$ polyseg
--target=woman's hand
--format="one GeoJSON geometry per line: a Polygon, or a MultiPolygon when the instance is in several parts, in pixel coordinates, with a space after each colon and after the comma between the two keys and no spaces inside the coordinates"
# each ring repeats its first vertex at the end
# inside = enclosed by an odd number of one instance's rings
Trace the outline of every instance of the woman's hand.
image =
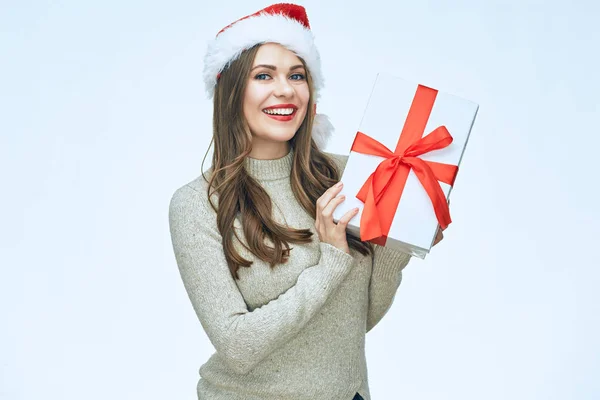
{"type": "Polygon", "coordinates": [[[337,196],[344,185],[340,182],[327,190],[316,202],[316,218],[315,227],[321,242],[329,244],[349,254],[350,252],[346,237],[346,229],[348,222],[358,213],[358,207],[350,210],[341,217],[337,224],[333,222],[333,213],[336,207],[345,200],[345,196],[337,196]]]}
{"type": "Polygon", "coordinates": [[[439,243],[444,237],[443,234],[443,230],[445,230],[440,228],[442,227],[439,227],[437,232],[435,240],[432,247],[439,243]]]}
{"type": "MultiPolygon", "coordinates": [[[[436,234],[436,238],[435,239],[432,247],[439,243],[444,237],[443,232],[445,229],[441,229],[441,227],[438,227],[438,230],[436,234]]],[[[448,207],[450,204],[450,200],[448,200],[448,207]]]]}

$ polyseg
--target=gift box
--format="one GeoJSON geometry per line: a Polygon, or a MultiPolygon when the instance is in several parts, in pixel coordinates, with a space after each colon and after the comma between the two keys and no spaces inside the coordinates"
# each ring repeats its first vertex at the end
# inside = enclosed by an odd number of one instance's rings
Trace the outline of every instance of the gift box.
{"type": "Polygon", "coordinates": [[[430,252],[439,227],[444,228],[451,223],[448,200],[479,107],[476,103],[426,86],[409,82],[393,76],[378,74],[364,114],[355,137],[341,180],[344,184],[341,194],[346,196],[345,201],[336,207],[333,218],[336,222],[349,210],[358,207],[360,212],[348,223],[348,231],[363,240],[402,251],[423,259],[430,252]]]}

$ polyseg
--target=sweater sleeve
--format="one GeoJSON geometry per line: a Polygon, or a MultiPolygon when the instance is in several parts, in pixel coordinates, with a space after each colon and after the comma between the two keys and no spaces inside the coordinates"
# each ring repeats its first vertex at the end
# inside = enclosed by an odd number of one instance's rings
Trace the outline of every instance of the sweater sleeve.
{"type": "Polygon", "coordinates": [[[206,200],[206,195],[187,185],[175,191],[169,206],[169,221],[171,237],[176,260],[184,285],[193,307],[209,339],[218,353],[235,372],[245,374],[272,352],[295,336],[319,310],[347,275],[354,260],[352,256],[326,243],[320,243],[321,257],[317,264],[307,268],[300,274],[295,285],[275,299],[260,308],[249,310],[230,272],[224,254],[221,236],[216,226],[216,215],[206,200]]]}
{"type": "Polygon", "coordinates": [[[402,271],[406,266],[410,260],[410,255],[385,247],[374,245],[373,265],[369,287],[369,301],[367,323],[367,333],[380,321],[390,308],[394,300],[396,292],[400,285],[402,280],[402,271]]]}
{"type": "MultiPolygon", "coordinates": [[[[410,259],[410,255],[383,247],[374,245],[374,250],[373,267],[369,287],[369,300],[367,324],[367,333],[380,321],[390,308],[402,279],[402,270],[408,263],[410,259]]],[[[326,153],[336,164],[340,172],[344,171],[348,160],[348,156],[331,153],[326,153]]]]}

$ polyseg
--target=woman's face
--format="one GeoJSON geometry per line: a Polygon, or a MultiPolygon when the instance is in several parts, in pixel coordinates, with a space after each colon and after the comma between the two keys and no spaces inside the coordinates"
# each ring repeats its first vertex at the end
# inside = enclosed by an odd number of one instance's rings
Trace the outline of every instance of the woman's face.
{"type": "Polygon", "coordinates": [[[273,159],[283,157],[289,150],[288,141],[295,135],[306,115],[310,94],[304,67],[300,59],[291,51],[278,44],[272,43],[266,43],[259,48],[253,63],[243,101],[243,113],[252,134],[252,148],[251,157],[261,159],[273,159]]]}

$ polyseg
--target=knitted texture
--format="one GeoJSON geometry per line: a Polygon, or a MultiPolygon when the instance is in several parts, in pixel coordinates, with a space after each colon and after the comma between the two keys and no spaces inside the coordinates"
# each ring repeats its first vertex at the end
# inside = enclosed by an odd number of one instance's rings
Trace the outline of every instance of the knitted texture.
{"type": "MultiPolygon", "coordinates": [[[[200,369],[200,379],[197,386],[198,399],[206,400],[350,400],[358,391],[366,400],[370,400],[365,352],[365,334],[377,324],[390,308],[402,278],[402,271],[411,256],[378,246],[373,257],[361,255],[353,250],[348,254],[328,244],[319,242],[314,226],[314,217],[306,213],[294,196],[289,183],[293,157],[293,150],[278,160],[246,159],[245,168],[267,191],[273,202],[273,219],[295,228],[307,228],[314,232],[312,243],[301,245],[293,244],[288,262],[271,269],[267,263],[257,259],[239,243],[233,240],[242,257],[253,261],[251,268],[239,268],[240,281],[233,280],[226,262],[216,222],[216,214],[208,202],[206,180],[201,176],[176,190],[170,202],[169,219],[173,249],[182,280],[195,312],[216,351],[200,369]]],[[[347,157],[329,154],[343,171],[347,157]]],[[[235,224],[239,237],[244,240],[240,222],[236,220],[235,224]]]]}

